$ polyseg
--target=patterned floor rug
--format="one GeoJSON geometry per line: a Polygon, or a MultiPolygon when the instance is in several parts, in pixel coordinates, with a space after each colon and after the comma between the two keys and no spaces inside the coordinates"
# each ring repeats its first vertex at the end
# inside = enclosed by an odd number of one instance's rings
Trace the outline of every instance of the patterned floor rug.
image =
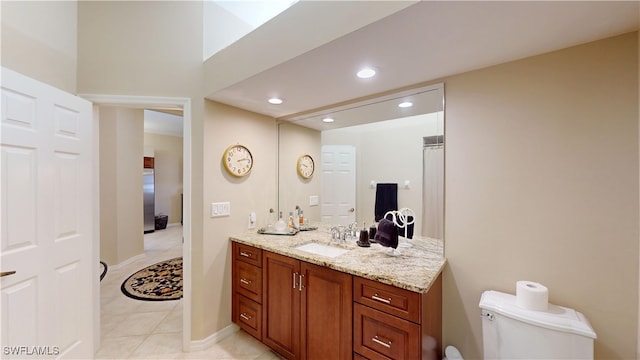
{"type": "Polygon", "coordinates": [[[132,275],[124,281],[121,287],[122,292],[127,296],[134,299],[152,301],[177,300],[182,298],[183,290],[183,264],[182,257],[178,257],[157,263],[140,270],[132,275]]]}

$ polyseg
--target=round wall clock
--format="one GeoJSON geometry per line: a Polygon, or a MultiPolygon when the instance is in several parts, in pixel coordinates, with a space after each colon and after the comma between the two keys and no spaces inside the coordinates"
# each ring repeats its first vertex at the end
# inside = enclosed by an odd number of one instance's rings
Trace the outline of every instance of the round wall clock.
{"type": "Polygon", "coordinates": [[[252,169],[253,163],[252,154],[246,146],[237,144],[228,147],[223,154],[223,162],[226,170],[233,176],[240,177],[248,175],[252,169]]]}
{"type": "Polygon", "coordinates": [[[309,154],[304,154],[298,158],[297,165],[297,171],[300,176],[306,179],[311,178],[315,170],[315,166],[313,158],[309,154]]]}

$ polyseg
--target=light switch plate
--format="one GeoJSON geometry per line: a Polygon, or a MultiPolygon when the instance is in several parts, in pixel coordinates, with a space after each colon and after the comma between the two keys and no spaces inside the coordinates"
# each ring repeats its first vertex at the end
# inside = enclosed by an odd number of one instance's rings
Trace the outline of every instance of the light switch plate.
{"type": "Polygon", "coordinates": [[[216,217],[229,216],[230,214],[230,202],[219,202],[217,203],[211,203],[211,217],[216,217]]]}
{"type": "Polygon", "coordinates": [[[313,195],[309,197],[309,206],[317,206],[319,203],[319,196],[317,195],[313,195]]]}

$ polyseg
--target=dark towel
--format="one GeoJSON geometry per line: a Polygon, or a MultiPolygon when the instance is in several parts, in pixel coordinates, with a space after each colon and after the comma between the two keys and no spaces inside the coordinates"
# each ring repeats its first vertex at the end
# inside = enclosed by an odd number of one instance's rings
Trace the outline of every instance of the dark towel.
{"type": "Polygon", "coordinates": [[[385,247],[397,248],[398,244],[398,235],[397,228],[393,221],[382,218],[379,223],[374,239],[376,242],[385,247]]]}
{"type": "Polygon", "coordinates": [[[375,220],[376,222],[383,218],[386,212],[398,209],[398,204],[397,197],[398,187],[397,183],[381,183],[376,185],[375,212],[375,220]]]}

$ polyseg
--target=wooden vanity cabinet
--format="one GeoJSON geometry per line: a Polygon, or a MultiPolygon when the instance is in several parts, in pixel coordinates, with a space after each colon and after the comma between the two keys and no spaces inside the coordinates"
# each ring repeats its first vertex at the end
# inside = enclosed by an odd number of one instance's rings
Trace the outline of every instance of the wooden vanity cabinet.
{"type": "Polygon", "coordinates": [[[353,317],[352,306],[352,276],[348,274],[281,255],[265,251],[264,255],[263,308],[264,312],[263,325],[263,342],[288,359],[352,359],[352,321],[353,317]]]}
{"type": "Polygon", "coordinates": [[[379,359],[441,359],[442,295],[442,279],[440,274],[428,292],[424,294],[418,293],[359,277],[354,277],[354,358],[379,359]]]}
{"type": "Polygon", "coordinates": [[[288,359],[312,360],[317,359],[441,359],[442,295],[442,275],[438,276],[427,293],[422,294],[345,273],[239,243],[232,242],[232,269],[233,285],[232,320],[247,332],[288,359]]]}
{"type": "Polygon", "coordinates": [[[262,284],[263,277],[262,270],[262,250],[249,246],[233,242],[232,247],[232,321],[238,325],[248,333],[262,341],[262,318],[263,320],[262,308],[263,298],[262,293],[263,289],[262,284]]]}

